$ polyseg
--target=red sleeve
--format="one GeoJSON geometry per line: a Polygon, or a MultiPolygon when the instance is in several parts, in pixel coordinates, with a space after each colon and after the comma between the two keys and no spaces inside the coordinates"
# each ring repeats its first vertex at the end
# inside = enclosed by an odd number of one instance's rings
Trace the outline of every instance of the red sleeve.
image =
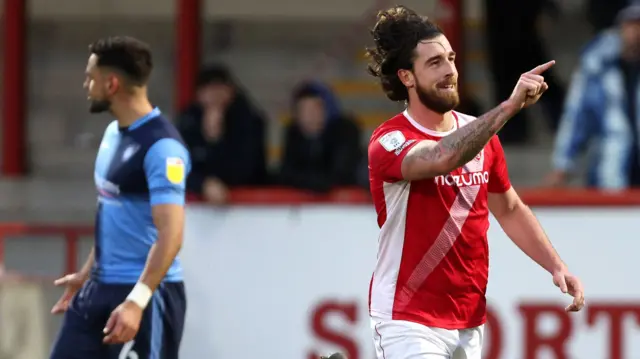
{"type": "Polygon", "coordinates": [[[382,180],[393,181],[398,181],[403,180],[401,169],[401,165],[404,158],[410,149],[419,142],[414,138],[409,138],[412,135],[401,129],[390,129],[375,135],[369,145],[368,152],[369,166],[371,171],[381,176],[382,180]]]}
{"type": "Polygon", "coordinates": [[[504,154],[504,150],[498,137],[494,136],[491,140],[491,145],[493,154],[490,178],[488,186],[488,191],[494,193],[504,193],[512,187],[509,179],[507,165],[504,154]]]}

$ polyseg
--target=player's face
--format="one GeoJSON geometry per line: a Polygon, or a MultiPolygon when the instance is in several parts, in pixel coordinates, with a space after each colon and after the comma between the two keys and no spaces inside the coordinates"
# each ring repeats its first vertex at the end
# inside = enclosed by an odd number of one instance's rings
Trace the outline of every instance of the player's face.
{"type": "Polygon", "coordinates": [[[203,107],[226,108],[233,100],[235,91],[233,87],[229,85],[220,83],[211,83],[198,89],[196,95],[199,102],[203,107]]]}
{"type": "Polygon", "coordinates": [[[459,104],[458,83],[458,73],[455,64],[455,57],[456,55],[447,39],[444,35],[439,35],[438,37],[418,43],[416,50],[416,58],[414,62],[414,67],[412,72],[413,78],[412,88],[410,87],[409,92],[413,89],[416,93],[420,101],[428,108],[438,113],[445,113],[452,110],[459,104]]]}
{"type": "Polygon", "coordinates": [[[303,97],[296,104],[296,118],[302,131],[310,135],[314,135],[322,131],[325,123],[325,118],[326,114],[324,102],[321,97],[303,97]]]}
{"type": "Polygon", "coordinates": [[[88,100],[90,104],[89,111],[92,113],[99,113],[109,111],[111,107],[111,97],[114,91],[113,90],[114,74],[107,74],[98,68],[97,63],[97,56],[93,53],[89,59],[85,73],[85,80],[83,86],[87,92],[88,100]]]}

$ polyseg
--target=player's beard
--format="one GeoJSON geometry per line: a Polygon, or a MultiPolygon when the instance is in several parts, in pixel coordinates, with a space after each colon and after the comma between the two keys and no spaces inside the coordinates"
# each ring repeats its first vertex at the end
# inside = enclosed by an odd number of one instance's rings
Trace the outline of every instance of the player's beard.
{"type": "Polygon", "coordinates": [[[424,106],[437,113],[443,114],[456,108],[460,104],[459,95],[457,89],[457,83],[455,83],[455,91],[448,91],[438,88],[444,84],[442,83],[438,83],[432,88],[426,89],[417,82],[416,90],[418,97],[424,106]]]}
{"type": "Polygon", "coordinates": [[[93,98],[90,102],[89,111],[94,114],[106,112],[110,111],[111,106],[111,102],[107,99],[97,100],[93,100],[93,98]]]}

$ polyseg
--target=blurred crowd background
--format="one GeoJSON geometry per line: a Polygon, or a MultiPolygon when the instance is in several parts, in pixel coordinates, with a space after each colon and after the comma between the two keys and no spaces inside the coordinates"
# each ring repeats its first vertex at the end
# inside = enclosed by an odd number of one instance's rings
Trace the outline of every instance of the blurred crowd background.
{"type": "MultiPolygon", "coordinates": [[[[248,188],[287,188],[320,196],[338,188],[353,188],[365,194],[368,186],[366,148],[372,129],[402,110],[405,104],[388,101],[375,80],[366,73],[365,47],[372,43],[368,31],[378,10],[397,4],[388,0],[134,0],[0,0],[1,34],[0,53],[0,132],[2,172],[0,176],[0,223],[75,223],[90,226],[94,215],[93,161],[109,116],[89,115],[83,83],[89,43],[106,35],[132,35],[152,45],[155,65],[149,90],[152,101],[175,121],[192,153],[193,169],[187,185],[194,197],[216,205],[233,204],[233,190],[248,188]]],[[[599,190],[622,191],[640,184],[640,6],[624,0],[406,0],[401,3],[439,21],[457,51],[462,102],[459,111],[478,116],[508,97],[521,73],[553,58],[558,64],[545,76],[550,87],[540,104],[519,114],[500,132],[514,184],[520,188],[588,187],[599,190]]],[[[33,248],[7,245],[5,261],[15,268],[30,268],[32,273],[52,275],[65,266],[63,258],[48,258],[47,252],[65,250],[44,240],[35,242],[45,250],[35,253],[33,248]],[[25,264],[22,259],[31,256],[37,264],[25,264]]],[[[88,246],[73,250],[86,253],[88,246]]]]}
{"type": "MultiPolygon", "coordinates": [[[[365,72],[364,48],[371,43],[368,30],[378,9],[394,4],[385,0],[361,0],[349,3],[300,1],[293,5],[286,2],[166,0],[129,2],[112,0],[66,1],[29,0],[22,10],[19,0],[4,0],[4,56],[3,84],[3,156],[5,177],[0,177],[0,217],[51,216],[50,204],[55,203],[56,218],[89,218],[86,209],[93,205],[91,171],[96,148],[108,118],[89,116],[82,84],[88,43],[101,36],[126,33],[151,43],[156,61],[150,92],[152,100],[176,122],[192,151],[195,166],[188,187],[212,203],[226,204],[229,189],[251,186],[284,186],[321,193],[340,186],[367,187],[366,145],[372,129],[401,110],[404,104],[387,101],[375,80],[365,72]],[[13,17],[23,14],[24,23],[13,17]]],[[[551,87],[539,106],[518,115],[499,133],[504,142],[514,183],[519,187],[554,186],[586,186],[617,190],[640,183],[636,115],[638,68],[635,58],[640,37],[639,14],[627,13],[627,18],[615,20],[627,0],[533,0],[522,3],[505,0],[430,0],[405,3],[439,21],[459,51],[460,89],[463,100],[460,111],[478,116],[508,96],[520,73],[552,58],[558,63],[546,76],[551,87]]]]}

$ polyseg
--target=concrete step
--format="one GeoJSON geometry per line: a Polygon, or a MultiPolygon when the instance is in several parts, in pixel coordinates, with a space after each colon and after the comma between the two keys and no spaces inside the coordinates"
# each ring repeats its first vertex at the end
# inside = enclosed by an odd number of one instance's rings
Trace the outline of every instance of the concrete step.
{"type": "Polygon", "coordinates": [[[32,211],[54,215],[58,212],[72,212],[79,213],[85,211],[93,212],[96,205],[96,194],[92,177],[87,179],[60,179],[41,177],[36,177],[28,179],[13,180],[5,179],[0,180],[0,211],[9,212],[27,212],[32,211]]]}
{"type": "Polygon", "coordinates": [[[47,178],[65,179],[72,178],[80,178],[93,179],[93,166],[96,155],[96,149],[92,148],[72,147],[57,147],[51,146],[49,147],[35,147],[31,149],[32,174],[35,176],[43,176],[47,178]]]}

